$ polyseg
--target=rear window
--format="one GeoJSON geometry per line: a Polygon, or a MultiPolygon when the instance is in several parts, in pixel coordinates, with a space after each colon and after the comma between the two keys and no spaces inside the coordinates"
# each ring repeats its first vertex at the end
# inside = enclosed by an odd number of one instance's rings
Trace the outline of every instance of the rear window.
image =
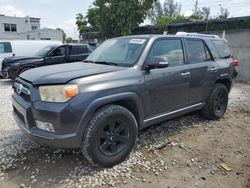
{"type": "Polygon", "coordinates": [[[227,44],[224,40],[212,40],[212,43],[216,49],[217,52],[220,58],[229,58],[231,57],[231,53],[229,48],[227,44]]]}
{"type": "Polygon", "coordinates": [[[0,53],[12,53],[12,50],[10,42],[0,42],[0,53]]]}

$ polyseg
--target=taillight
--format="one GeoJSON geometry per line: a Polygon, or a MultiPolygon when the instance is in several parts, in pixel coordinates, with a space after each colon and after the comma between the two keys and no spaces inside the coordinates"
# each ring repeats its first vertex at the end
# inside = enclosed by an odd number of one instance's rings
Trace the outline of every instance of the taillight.
{"type": "Polygon", "coordinates": [[[239,61],[237,60],[233,60],[232,63],[233,66],[235,67],[239,66],[239,61]]]}

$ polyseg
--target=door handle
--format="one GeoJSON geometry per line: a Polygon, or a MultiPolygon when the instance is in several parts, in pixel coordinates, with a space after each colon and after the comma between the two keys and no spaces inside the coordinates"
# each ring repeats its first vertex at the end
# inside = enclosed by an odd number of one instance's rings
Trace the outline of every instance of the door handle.
{"type": "Polygon", "coordinates": [[[189,77],[190,76],[190,72],[184,72],[180,74],[182,75],[180,76],[185,77],[189,77]]]}
{"type": "Polygon", "coordinates": [[[211,72],[217,72],[217,68],[215,67],[210,67],[208,70],[211,72]]]}

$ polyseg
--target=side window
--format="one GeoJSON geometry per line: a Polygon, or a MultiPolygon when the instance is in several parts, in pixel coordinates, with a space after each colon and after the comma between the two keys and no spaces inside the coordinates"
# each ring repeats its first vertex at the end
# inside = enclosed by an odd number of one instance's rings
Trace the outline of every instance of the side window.
{"type": "Polygon", "coordinates": [[[207,46],[203,46],[205,47],[206,59],[208,61],[213,60],[213,59],[209,51],[207,46]]]}
{"type": "Polygon", "coordinates": [[[231,57],[231,53],[229,48],[227,44],[224,40],[212,40],[212,43],[216,49],[217,52],[220,58],[227,58],[231,57]]]}
{"type": "Polygon", "coordinates": [[[65,56],[66,54],[65,47],[63,46],[61,47],[60,47],[56,49],[55,50],[52,54],[52,56],[65,56]]]}
{"type": "Polygon", "coordinates": [[[12,53],[12,48],[10,43],[8,42],[1,42],[0,45],[0,53],[12,53]]]}
{"type": "Polygon", "coordinates": [[[69,54],[72,55],[77,55],[84,54],[88,53],[88,48],[85,46],[71,46],[69,50],[69,54]]]}
{"type": "Polygon", "coordinates": [[[184,64],[184,59],[182,43],[180,39],[166,39],[162,40],[159,40],[154,43],[149,53],[148,58],[157,58],[161,60],[161,61],[168,62],[170,67],[172,66],[176,66],[184,64]]]}
{"type": "Polygon", "coordinates": [[[191,64],[192,63],[199,63],[207,61],[212,59],[210,54],[207,48],[208,47],[205,47],[203,42],[201,40],[197,40],[187,39],[188,55],[191,64]]]}

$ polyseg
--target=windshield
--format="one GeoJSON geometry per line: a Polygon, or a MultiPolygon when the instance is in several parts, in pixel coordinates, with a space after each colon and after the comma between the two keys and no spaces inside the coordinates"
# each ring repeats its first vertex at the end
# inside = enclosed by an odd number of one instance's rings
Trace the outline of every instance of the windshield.
{"type": "Polygon", "coordinates": [[[110,64],[111,65],[126,66],[128,67],[134,65],[138,60],[148,40],[149,39],[143,38],[134,38],[128,37],[130,38],[117,38],[108,40],[103,43],[92,52],[89,57],[85,60],[86,62],[101,63],[105,62],[110,64]]]}
{"type": "Polygon", "coordinates": [[[44,57],[48,55],[51,51],[57,47],[58,46],[52,45],[54,46],[47,46],[36,53],[36,56],[44,57]]]}

